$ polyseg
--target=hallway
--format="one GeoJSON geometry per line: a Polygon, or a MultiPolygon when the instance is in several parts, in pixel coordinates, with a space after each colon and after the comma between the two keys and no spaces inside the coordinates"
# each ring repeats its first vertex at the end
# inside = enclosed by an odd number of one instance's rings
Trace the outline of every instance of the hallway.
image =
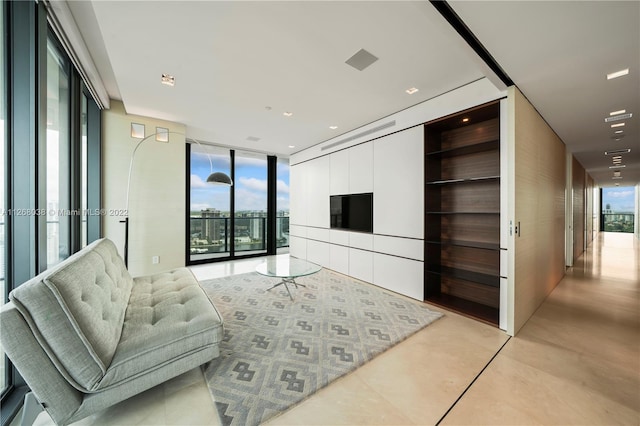
{"type": "Polygon", "coordinates": [[[509,341],[474,384],[449,413],[442,424],[635,424],[640,424],[640,254],[638,242],[632,234],[612,233],[600,233],[597,239],[567,272],[566,276],[517,335],[509,341]]]}

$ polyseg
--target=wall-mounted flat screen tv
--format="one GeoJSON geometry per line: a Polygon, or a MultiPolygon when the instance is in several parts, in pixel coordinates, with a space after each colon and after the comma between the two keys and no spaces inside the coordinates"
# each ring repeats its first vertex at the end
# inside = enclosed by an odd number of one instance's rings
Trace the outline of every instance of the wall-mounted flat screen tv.
{"type": "Polygon", "coordinates": [[[330,196],[330,227],[336,229],[341,229],[355,231],[373,233],[373,193],[363,193],[361,194],[355,194],[330,196]]]}

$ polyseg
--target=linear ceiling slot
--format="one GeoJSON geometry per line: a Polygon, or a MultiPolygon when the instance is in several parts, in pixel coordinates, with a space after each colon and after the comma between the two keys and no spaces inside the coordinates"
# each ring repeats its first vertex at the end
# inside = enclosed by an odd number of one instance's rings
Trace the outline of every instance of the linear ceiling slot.
{"type": "Polygon", "coordinates": [[[339,145],[349,142],[361,137],[369,135],[396,125],[396,121],[394,120],[389,122],[388,122],[373,128],[369,129],[336,142],[327,145],[321,148],[321,151],[327,150],[339,145]]]}

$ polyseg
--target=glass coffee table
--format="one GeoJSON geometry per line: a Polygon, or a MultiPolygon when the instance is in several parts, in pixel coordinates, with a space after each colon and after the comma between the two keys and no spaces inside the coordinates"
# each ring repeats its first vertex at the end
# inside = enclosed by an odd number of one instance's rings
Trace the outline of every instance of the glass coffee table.
{"type": "Polygon", "coordinates": [[[287,256],[285,257],[271,258],[256,267],[256,272],[264,276],[281,278],[281,282],[268,289],[268,291],[281,285],[284,285],[292,301],[294,300],[287,284],[292,284],[297,288],[298,286],[307,287],[302,284],[296,283],[295,279],[299,277],[310,275],[316,273],[322,269],[322,266],[294,257],[287,256]]]}

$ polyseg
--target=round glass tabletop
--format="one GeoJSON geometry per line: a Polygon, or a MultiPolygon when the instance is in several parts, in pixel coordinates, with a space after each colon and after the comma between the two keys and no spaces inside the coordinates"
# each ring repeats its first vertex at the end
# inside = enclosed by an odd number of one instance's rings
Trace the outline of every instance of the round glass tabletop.
{"type": "Polygon", "coordinates": [[[284,257],[270,258],[256,267],[256,272],[266,276],[284,278],[294,278],[314,274],[323,268],[321,266],[298,258],[288,256],[284,257]]]}

